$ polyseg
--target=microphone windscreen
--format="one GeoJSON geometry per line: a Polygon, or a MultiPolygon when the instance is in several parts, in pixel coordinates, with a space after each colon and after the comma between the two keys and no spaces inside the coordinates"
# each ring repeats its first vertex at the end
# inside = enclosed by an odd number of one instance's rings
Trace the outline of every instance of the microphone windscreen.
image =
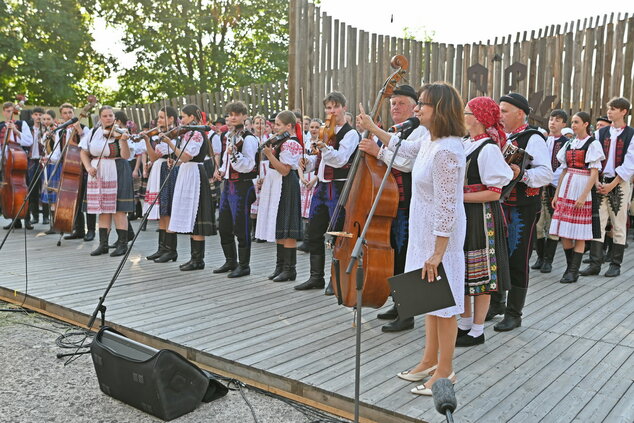
{"type": "Polygon", "coordinates": [[[457,406],[457,402],[452,382],[448,379],[442,378],[437,380],[432,386],[432,391],[435,407],[438,412],[444,415],[446,411],[454,412],[457,406]]]}
{"type": "Polygon", "coordinates": [[[73,124],[77,122],[78,122],[79,118],[78,120],[78,117],[73,117],[71,120],[71,124],[73,124]]]}
{"type": "Polygon", "coordinates": [[[420,126],[420,120],[416,117],[412,117],[408,119],[412,124],[411,128],[414,129],[415,129],[420,126]]]}

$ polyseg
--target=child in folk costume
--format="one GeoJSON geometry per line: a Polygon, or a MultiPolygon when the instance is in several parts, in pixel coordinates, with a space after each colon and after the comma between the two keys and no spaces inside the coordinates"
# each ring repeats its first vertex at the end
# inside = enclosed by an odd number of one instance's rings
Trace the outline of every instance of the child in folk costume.
{"type": "MultiPolygon", "coordinates": [[[[61,164],[55,169],[57,161],[53,161],[54,157],[50,157],[54,150],[55,146],[55,141],[60,136],[54,135],[44,140],[45,144],[44,148],[45,154],[41,159],[41,164],[47,166],[43,169],[42,190],[40,200],[42,204],[43,214],[43,224],[49,224],[49,212],[51,215],[55,208],[57,193],[54,189],[58,189],[61,172],[61,164]]],[[[52,131],[55,126],[55,112],[52,110],[47,110],[41,117],[41,124],[48,131],[52,131]]],[[[58,153],[54,160],[58,160],[62,157],[58,153]]],[[[49,233],[55,233],[52,229],[49,233]]]]}
{"type": "Polygon", "coordinates": [[[464,142],[466,162],[464,193],[464,204],[467,220],[467,233],[464,246],[465,254],[465,310],[459,322],[456,346],[463,347],[476,345],[484,343],[484,324],[491,298],[489,293],[509,289],[510,279],[504,217],[501,205],[499,201],[502,188],[510,182],[513,176],[513,171],[506,163],[500,149],[506,143],[506,136],[500,121],[500,108],[493,99],[486,97],[476,97],[468,102],[464,111],[465,123],[470,136],[464,142]],[[471,305],[473,296],[473,310],[471,305]]]}
{"type": "Polygon", "coordinates": [[[560,283],[572,283],[577,281],[579,276],[579,269],[585,248],[585,242],[599,237],[600,231],[598,215],[593,219],[593,203],[597,205],[594,209],[598,210],[598,204],[596,192],[592,192],[594,186],[597,182],[601,163],[605,158],[601,143],[592,136],[590,115],[585,112],[579,112],[573,116],[571,126],[576,137],[567,142],[557,155],[563,169],[555,195],[552,202],[554,212],[550,232],[561,238],[567,262],[567,267],[560,283]]]}
{"type": "MultiPolygon", "coordinates": [[[[145,197],[143,212],[146,213],[150,206],[155,203],[148,215],[148,220],[159,220],[158,250],[145,258],[160,263],[177,260],[177,250],[177,233],[166,233],[170,220],[171,207],[176,177],[176,170],[170,174],[167,161],[173,151],[165,141],[158,137],[153,142],[148,136],[143,136],[147,156],[150,162],[150,169],[145,197]],[[169,181],[165,182],[169,175],[169,181]],[[165,187],[160,191],[164,183],[165,187]]],[[[173,128],[178,122],[178,112],[169,105],[159,110],[157,124],[161,132],[165,132],[173,128]]]]}
{"type": "MultiPolygon", "coordinates": [[[[263,184],[267,174],[269,165],[268,159],[259,152],[260,156],[260,160],[257,178],[254,180],[255,188],[255,193],[256,199],[252,204],[250,210],[250,215],[253,233],[253,239],[257,242],[265,242],[266,240],[258,238],[255,233],[257,225],[257,217],[259,206],[259,200],[263,184]]],[[[265,134],[266,124],[265,118],[261,115],[254,116],[252,127],[256,138],[258,138],[258,145],[261,146],[270,136],[265,134]]]]}
{"type": "MultiPolygon", "coordinates": [[[[304,230],[304,239],[303,243],[299,245],[297,249],[304,252],[309,252],[307,236],[308,231],[307,229],[312,199],[317,179],[315,171],[306,172],[299,168],[298,173],[300,181],[301,204],[302,218],[304,222],[303,228],[304,230]]],[[[316,118],[310,121],[308,134],[305,139],[304,148],[305,154],[310,154],[313,148],[313,145],[317,143],[319,135],[319,131],[322,125],[322,121],[316,118]]]]}
{"type": "Polygon", "coordinates": [[[257,177],[258,167],[258,139],[243,127],[248,112],[246,106],[241,100],[227,104],[225,110],[228,114],[227,123],[233,129],[224,136],[221,163],[221,167],[216,172],[215,178],[219,180],[224,179],[224,185],[221,197],[219,219],[219,231],[225,262],[221,267],[214,269],[213,273],[224,273],[229,272],[228,277],[232,278],[250,275],[250,257],[251,247],[250,226],[251,222],[249,218],[250,207],[255,198],[253,179],[257,177]],[[238,241],[238,254],[236,254],[235,237],[238,241]],[[239,255],[239,264],[237,259],[239,255]]]}
{"type": "Polygon", "coordinates": [[[90,254],[94,256],[108,253],[108,234],[113,218],[115,223],[118,238],[115,251],[109,255],[114,256],[123,256],[127,252],[128,230],[127,209],[122,209],[123,205],[132,203],[132,178],[129,166],[125,167],[125,172],[119,171],[124,167],[117,167],[115,159],[119,158],[128,159],[130,152],[127,141],[129,135],[125,134],[116,139],[113,127],[115,120],[114,112],[111,106],[104,106],[99,109],[100,126],[93,128],[88,137],[83,138],[80,143],[82,162],[88,174],[86,197],[86,209],[87,213],[99,214],[99,246],[90,254]],[[118,186],[129,187],[129,192],[120,190],[118,186]]]}
{"type": "Polygon", "coordinates": [[[302,238],[301,205],[299,179],[297,173],[297,168],[303,152],[299,140],[295,134],[296,124],[296,118],[292,111],[282,111],[275,119],[274,130],[278,136],[288,131],[292,136],[277,147],[264,145],[262,149],[263,154],[268,158],[269,164],[268,174],[263,186],[262,193],[267,192],[260,200],[259,216],[256,231],[257,236],[268,241],[277,243],[277,255],[276,268],[269,278],[275,282],[292,281],[296,280],[296,241],[302,238]]]}
{"type": "MultiPolygon", "coordinates": [[[[190,130],[177,139],[176,145],[169,139],[164,140],[173,151],[177,161],[173,164],[179,168],[175,183],[170,220],[167,233],[184,233],[191,234],[191,257],[190,261],[180,266],[180,270],[185,271],[204,269],[205,236],[210,236],[212,232],[211,216],[212,212],[211,199],[211,190],[209,184],[209,178],[206,173],[204,165],[204,159],[210,152],[209,141],[205,132],[200,130],[190,130]]],[[[197,105],[186,105],[181,112],[181,125],[199,125],[202,120],[202,112],[197,105]]]]}

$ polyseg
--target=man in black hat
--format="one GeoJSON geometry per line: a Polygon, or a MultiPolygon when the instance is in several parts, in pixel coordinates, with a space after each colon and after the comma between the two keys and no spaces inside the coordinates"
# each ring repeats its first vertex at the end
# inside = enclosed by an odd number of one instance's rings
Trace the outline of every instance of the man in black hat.
{"type": "MultiPolygon", "coordinates": [[[[392,224],[391,231],[391,245],[394,250],[394,276],[404,272],[408,241],[408,234],[409,208],[411,197],[411,172],[414,164],[414,160],[397,156],[393,165],[392,173],[397,183],[399,191],[399,202],[397,215],[392,224]]],[[[410,85],[402,85],[395,89],[390,99],[390,113],[395,125],[399,125],[414,116],[414,111],[418,98],[415,90],[410,85]]],[[[389,319],[393,321],[383,326],[381,331],[388,332],[395,332],[414,328],[414,317],[400,319],[396,308],[394,304],[390,309],[376,316],[380,319],[389,319]]],[[[360,142],[359,149],[377,158],[387,164],[390,163],[394,154],[376,137],[374,140],[364,139],[360,142]]],[[[396,134],[396,138],[401,137],[411,140],[421,138],[428,135],[428,130],[422,126],[413,129],[409,129],[396,134]]],[[[357,128],[371,131],[375,135],[379,134],[377,125],[367,125],[361,114],[357,119],[357,128]]]]}
{"type": "Polygon", "coordinates": [[[511,288],[508,293],[508,298],[505,302],[504,292],[493,293],[487,320],[491,319],[498,314],[504,314],[504,319],[493,327],[497,331],[509,331],[521,325],[521,317],[528,289],[529,275],[529,268],[528,264],[532,250],[532,234],[540,209],[540,188],[551,183],[553,176],[548,149],[543,135],[537,128],[528,126],[527,118],[531,110],[526,98],[517,93],[511,93],[500,98],[501,120],[508,137],[507,142],[526,151],[532,157],[523,169],[514,164],[510,165],[514,173],[514,178],[511,184],[515,183],[503,204],[503,208],[508,225],[508,242],[511,288]]]}

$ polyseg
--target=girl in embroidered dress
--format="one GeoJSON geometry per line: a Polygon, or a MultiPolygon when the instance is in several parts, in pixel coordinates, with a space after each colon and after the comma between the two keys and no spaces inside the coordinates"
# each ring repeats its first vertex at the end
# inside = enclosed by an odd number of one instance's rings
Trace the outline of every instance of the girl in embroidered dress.
{"type": "Polygon", "coordinates": [[[277,261],[275,271],[269,278],[275,282],[292,281],[296,280],[296,247],[297,241],[302,239],[301,205],[299,180],[297,172],[299,161],[302,156],[302,147],[295,134],[296,122],[295,114],[290,111],[283,111],[276,116],[274,130],[277,136],[287,131],[292,135],[278,147],[264,146],[262,151],[269,161],[268,173],[263,186],[256,232],[259,238],[264,235],[268,241],[277,243],[277,261]],[[264,192],[269,192],[265,197],[264,192]]]}
{"type": "MultiPolygon", "coordinates": [[[[60,139],[58,135],[50,137],[45,149],[45,154],[39,161],[47,167],[43,169],[43,181],[40,201],[41,201],[44,214],[43,219],[43,224],[49,224],[49,214],[53,214],[57,198],[57,192],[51,189],[58,189],[61,172],[61,162],[56,169],[56,164],[61,156],[59,145],[56,147],[55,139],[60,139]]],[[[47,131],[53,131],[55,124],[55,111],[49,110],[41,116],[41,122],[47,131]]],[[[50,234],[54,234],[55,232],[52,228],[45,233],[50,234]]]]}
{"type": "MultiPolygon", "coordinates": [[[[298,168],[298,173],[300,181],[301,195],[301,206],[303,222],[304,238],[303,243],[299,245],[297,249],[304,252],[309,252],[307,237],[308,230],[307,229],[310,209],[315,186],[318,181],[315,170],[309,172],[305,172],[298,168]]],[[[318,141],[320,127],[322,126],[322,121],[316,118],[310,120],[308,136],[304,145],[305,154],[311,154],[313,144],[318,141]]]]}
{"type": "Polygon", "coordinates": [[[579,276],[579,268],[585,247],[585,242],[600,237],[600,229],[598,217],[593,219],[593,203],[598,207],[598,201],[594,187],[597,182],[601,163],[605,158],[601,143],[592,136],[590,115],[585,112],[579,112],[572,117],[571,126],[574,133],[574,138],[566,143],[558,152],[557,157],[563,169],[556,192],[552,201],[554,212],[550,229],[550,233],[561,238],[567,262],[567,267],[560,283],[572,283],[577,281],[579,276]]]}
{"type": "MultiPolygon", "coordinates": [[[[173,164],[178,168],[174,190],[170,221],[166,233],[184,233],[191,234],[191,257],[190,261],[180,266],[180,271],[203,270],[205,266],[204,259],[205,237],[212,234],[212,221],[211,190],[209,184],[209,178],[205,171],[204,162],[205,157],[210,153],[209,141],[205,132],[197,130],[187,132],[177,140],[176,145],[170,140],[165,140],[168,145],[174,152],[175,158],[179,159],[173,164]]],[[[199,125],[202,120],[202,112],[197,105],[186,105],[181,112],[181,125],[199,125]]]]}
{"type": "Polygon", "coordinates": [[[86,193],[86,209],[87,213],[99,214],[99,247],[90,253],[93,256],[104,254],[108,252],[108,235],[113,218],[118,237],[115,251],[109,255],[114,256],[119,256],[127,253],[128,228],[127,210],[120,210],[123,204],[132,200],[132,193],[130,192],[129,198],[118,198],[120,184],[132,188],[132,179],[130,168],[126,167],[127,172],[118,172],[115,158],[127,159],[131,155],[127,140],[129,135],[123,134],[117,139],[113,128],[115,120],[114,112],[112,106],[104,106],[99,109],[100,125],[92,130],[89,136],[82,138],[80,143],[82,163],[88,174],[86,193]]]}
{"type": "MultiPolygon", "coordinates": [[[[160,190],[169,174],[169,170],[167,160],[173,152],[165,141],[158,137],[153,141],[147,136],[143,135],[150,168],[143,212],[146,213],[151,204],[156,200],[148,216],[148,220],[159,220],[158,250],[145,258],[161,263],[177,259],[177,237],[174,232],[168,236],[166,232],[170,219],[171,206],[176,178],[176,173],[172,172],[168,181],[162,191],[160,190]]],[[[178,124],[178,113],[174,108],[167,106],[159,110],[157,124],[161,132],[166,132],[178,124]]]]}
{"type": "Polygon", "coordinates": [[[486,97],[476,97],[468,102],[464,110],[465,124],[470,136],[463,142],[467,159],[464,192],[464,204],[467,220],[467,233],[464,246],[465,254],[465,310],[458,325],[458,336],[455,345],[460,347],[476,345],[484,343],[484,323],[490,301],[490,292],[510,289],[510,279],[507,246],[502,208],[499,202],[502,188],[510,182],[514,173],[504,160],[500,146],[506,144],[506,137],[500,121],[500,109],[493,99],[486,97]]]}

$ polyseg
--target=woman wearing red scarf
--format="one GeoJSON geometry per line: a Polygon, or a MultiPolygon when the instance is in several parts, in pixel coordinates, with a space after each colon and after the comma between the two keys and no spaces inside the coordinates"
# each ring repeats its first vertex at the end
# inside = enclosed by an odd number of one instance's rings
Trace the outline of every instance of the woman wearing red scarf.
{"type": "Polygon", "coordinates": [[[510,182],[513,176],[512,170],[506,163],[501,152],[501,147],[506,141],[506,136],[500,121],[500,109],[493,99],[486,97],[476,97],[467,103],[464,111],[466,127],[470,136],[464,140],[464,146],[467,159],[464,190],[464,202],[467,220],[467,229],[464,247],[466,268],[465,277],[465,310],[458,325],[458,335],[455,346],[470,346],[484,343],[484,322],[489,306],[491,292],[508,289],[510,285],[507,245],[505,235],[503,212],[499,201],[502,188],[510,182]],[[470,298],[473,297],[473,313],[470,298]]]}

